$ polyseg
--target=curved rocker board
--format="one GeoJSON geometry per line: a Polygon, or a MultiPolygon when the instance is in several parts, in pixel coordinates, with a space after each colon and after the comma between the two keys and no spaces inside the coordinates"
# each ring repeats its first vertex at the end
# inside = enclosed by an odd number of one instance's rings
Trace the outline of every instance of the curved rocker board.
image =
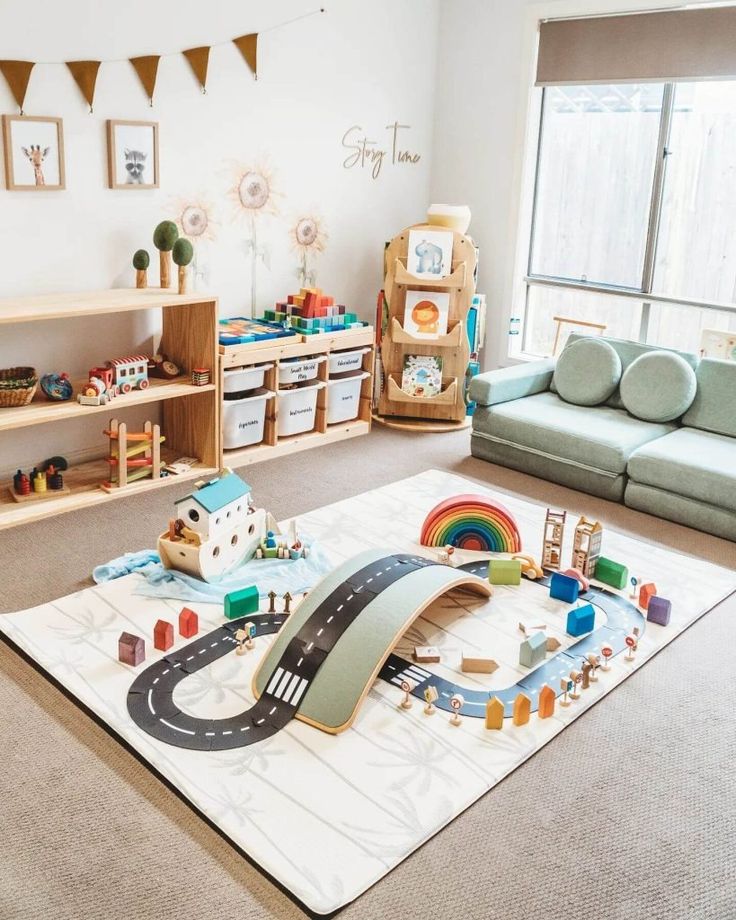
{"type": "MultiPolygon", "coordinates": [[[[378,591],[332,646],[324,651],[324,660],[303,698],[294,717],[327,732],[336,734],[350,728],[367,693],[399,639],[428,606],[448,591],[463,588],[485,597],[491,596],[492,588],[487,580],[463,570],[431,563],[409,573],[378,591]]],[[[374,580],[380,577],[387,559],[385,552],[370,550],[356,556],[327,576],[306,598],[280,631],[253,678],[253,692],[257,698],[263,693],[293,638],[307,627],[316,611],[323,615],[325,602],[358,570],[369,569],[374,563],[377,568],[358,584],[354,584],[348,597],[358,593],[370,594],[374,580]]],[[[336,602],[331,616],[339,618],[343,611],[336,602]]],[[[320,647],[316,644],[309,654],[321,653],[320,647]]]]}

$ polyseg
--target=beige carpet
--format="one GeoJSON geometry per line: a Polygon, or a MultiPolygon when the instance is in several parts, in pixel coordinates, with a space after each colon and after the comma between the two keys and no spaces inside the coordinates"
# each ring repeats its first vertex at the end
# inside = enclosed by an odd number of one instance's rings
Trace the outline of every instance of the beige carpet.
{"type": "MultiPolygon", "coordinates": [[[[341,919],[539,920],[583,916],[596,920],[736,918],[736,861],[732,855],[736,814],[734,689],[736,685],[734,596],[698,622],[636,674],[341,914],[341,919]]],[[[6,646],[0,645],[0,918],[176,920],[183,918],[301,918],[302,912],[115,741],[6,646]]],[[[418,437],[377,428],[371,436],[245,470],[258,501],[282,518],[429,468],[443,468],[540,502],[585,512],[624,532],[736,569],[736,545],[469,458],[467,433],[418,437]]],[[[151,546],[170,510],[174,489],[0,533],[0,610],[5,612],[39,603],[85,586],[92,566],[127,550],[151,546]]]]}

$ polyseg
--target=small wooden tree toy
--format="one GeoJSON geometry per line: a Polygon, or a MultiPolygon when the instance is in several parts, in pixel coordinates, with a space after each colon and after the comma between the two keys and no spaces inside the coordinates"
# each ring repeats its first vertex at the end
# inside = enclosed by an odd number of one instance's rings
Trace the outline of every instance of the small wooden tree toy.
{"type": "Polygon", "coordinates": [[[150,264],[150,258],[149,254],[146,250],[140,249],[135,252],[133,258],[132,262],[136,272],[136,288],[141,289],[147,288],[148,284],[147,271],[150,264]]]}
{"type": "Polygon", "coordinates": [[[187,268],[193,259],[194,253],[193,247],[190,241],[186,238],[180,237],[175,241],[172,252],[173,261],[178,267],[178,293],[182,295],[187,293],[187,281],[188,275],[187,268]]]}
{"type": "Polygon", "coordinates": [[[178,229],[175,223],[169,220],[165,220],[158,224],[154,231],[153,238],[153,242],[160,253],[160,286],[167,289],[170,285],[170,270],[171,252],[179,236],[178,229]]]}

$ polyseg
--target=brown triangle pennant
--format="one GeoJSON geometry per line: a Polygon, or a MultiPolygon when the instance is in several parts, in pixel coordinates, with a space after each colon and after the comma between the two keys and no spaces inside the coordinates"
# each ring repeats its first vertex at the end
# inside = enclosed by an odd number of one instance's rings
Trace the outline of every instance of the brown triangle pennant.
{"type": "Polygon", "coordinates": [[[66,64],[89,106],[91,113],[93,110],[94,97],[97,78],[100,65],[100,61],[73,61],[66,64]]]}
{"type": "Polygon", "coordinates": [[[6,80],[22,114],[24,102],[32,70],[35,66],[34,62],[7,60],[2,60],[0,63],[0,71],[6,80]]]}
{"type": "Polygon", "coordinates": [[[209,57],[211,48],[208,46],[203,46],[186,50],[182,52],[188,61],[194,74],[201,86],[203,92],[206,92],[206,87],[209,57]]]}
{"type": "Polygon", "coordinates": [[[257,51],[258,33],[253,33],[233,39],[233,42],[239,50],[255,77],[257,80],[257,51]]]}
{"type": "Polygon", "coordinates": [[[130,62],[134,68],[149,98],[151,106],[153,105],[153,99],[155,88],[159,63],[160,59],[160,55],[150,55],[132,58],[131,57],[130,62]]]}

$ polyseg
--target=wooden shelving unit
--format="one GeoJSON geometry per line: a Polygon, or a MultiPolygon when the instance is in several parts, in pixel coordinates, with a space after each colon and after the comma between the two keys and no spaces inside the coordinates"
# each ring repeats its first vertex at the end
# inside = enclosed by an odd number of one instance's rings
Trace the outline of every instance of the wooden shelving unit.
{"type": "MultiPolygon", "coordinates": [[[[75,401],[53,403],[40,396],[27,407],[0,408],[0,443],[18,429],[97,414],[112,418],[132,407],[148,403],[161,403],[161,429],[167,438],[161,455],[166,464],[183,455],[198,458],[198,464],[187,474],[143,481],[106,492],[99,486],[110,474],[104,459],[79,464],[65,472],[64,479],[71,492],[40,501],[16,503],[8,492],[9,482],[0,482],[0,530],[5,528],[171,484],[214,474],[220,467],[220,404],[217,380],[218,357],[216,340],[217,302],[215,298],[199,294],[181,296],[170,290],[153,289],[139,290],[120,289],[78,294],[49,295],[0,300],[0,324],[18,324],[146,310],[159,310],[161,315],[161,349],[187,371],[187,375],[170,381],[152,379],[149,388],[117,397],[105,406],[81,406],[75,401]],[[215,381],[203,387],[194,387],[189,381],[188,372],[194,367],[209,367],[215,381]]],[[[105,341],[101,334],[100,357],[116,357],[114,343],[105,341]]],[[[100,454],[107,453],[107,440],[100,434],[100,454]]],[[[46,455],[54,454],[53,445],[48,444],[46,455]]]]}
{"type": "MultiPolygon", "coordinates": [[[[265,342],[220,347],[220,392],[224,391],[223,378],[225,368],[250,366],[265,363],[273,363],[273,368],[265,373],[264,388],[274,391],[278,390],[278,365],[281,360],[331,354],[333,352],[369,347],[368,351],[363,355],[362,370],[370,374],[361,382],[359,414],[356,419],[331,425],[327,423],[329,388],[325,387],[319,391],[317,399],[316,424],[312,431],[285,436],[279,434],[277,397],[267,402],[263,441],[259,444],[223,451],[223,464],[230,467],[243,466],[365,434],[370,431],[371,419],[374,329],[370,326],[358,330],[309,336],[303,341],[288,343],[265,342]]],[[[328,360],[319,365],[318,379],[326,383],[329,378],[328,360]]]]}

